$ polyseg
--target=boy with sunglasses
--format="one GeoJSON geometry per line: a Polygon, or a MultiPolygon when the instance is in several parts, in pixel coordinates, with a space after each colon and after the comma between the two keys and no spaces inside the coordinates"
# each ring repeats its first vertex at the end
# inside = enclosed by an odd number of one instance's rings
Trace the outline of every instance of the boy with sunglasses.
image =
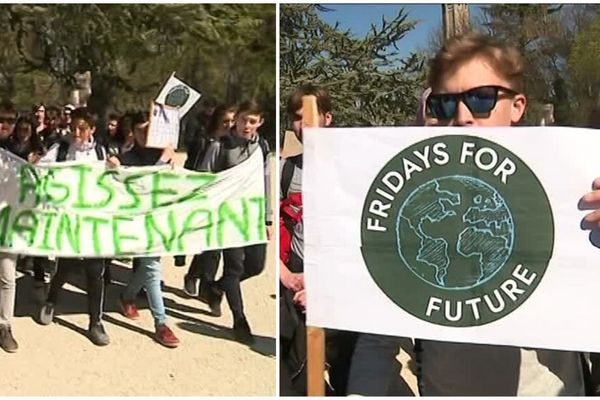
{"type": "MultiPolygon", "coordinates": [[[[584,395],[583,370],[581,354],[573,352],[520,348],[508,346],[483,345],[422,340],[417,358],[420,365],[420,375],[419,384],[421,395],[487,395],[502,396],[525,395],[547,396],[560,395],[584,395]]],[[[523,61],[517,49],[479,34],[470,33],[447,41],[431,62],[429,81],[432,92],[427,98],[428,124],[477,127],[510,126],[517,124],[523,115],[526,107],[526,98],[523,92],[523,61]]]]}

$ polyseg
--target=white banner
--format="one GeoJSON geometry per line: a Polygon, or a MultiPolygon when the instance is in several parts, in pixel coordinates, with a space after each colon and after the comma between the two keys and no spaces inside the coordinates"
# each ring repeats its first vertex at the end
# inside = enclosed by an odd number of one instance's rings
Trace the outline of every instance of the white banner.
{"type": "Polygon", "coordinates": [[[111,257],[121,255],[142,255],[193,254],[212,249],[237,247],[266,242],[263,155],[258,150],[245,162],[220,173],[202,173],[166,166],[106,168],[104,163],[63,162],[33,166],[0,148],[0,250],[21,254],[82,257],[111,257]]]}
{"type": "Polygon", "coordinates": [[[307,325],[426,339],[600,352],[600,320],[597,316],[600,303],[600,252],[598,235],[582,227],[582,218],[590,211],[580,210],[580,198],[591,190],[592,181],[600,175],[600,132],[573,128],[426,128],[349,128],[305,129],[303,184],[306,282],[308,297],[307,325]]]}

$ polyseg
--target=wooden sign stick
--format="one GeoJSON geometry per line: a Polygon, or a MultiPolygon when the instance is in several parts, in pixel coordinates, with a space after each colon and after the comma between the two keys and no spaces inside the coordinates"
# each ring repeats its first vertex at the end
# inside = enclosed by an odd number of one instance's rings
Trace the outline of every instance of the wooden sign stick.
{"type": "MultiPolygon", "coordinates": [[[[307,326],[307,392],[308,396],[325,396],[325,333],[323,328],[307,326]]],[[[312,95],[302,97],[302,127],[319,127],[319,116],[316,97],[312,95]]]]}

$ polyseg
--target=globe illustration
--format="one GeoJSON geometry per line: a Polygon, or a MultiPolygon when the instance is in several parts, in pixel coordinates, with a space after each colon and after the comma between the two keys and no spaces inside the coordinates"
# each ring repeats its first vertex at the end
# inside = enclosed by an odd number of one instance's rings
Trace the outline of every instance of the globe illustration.
{"type": "Polygon", "coordinates": [[[171,88],[165,98],[165,104],[169,106],[176,107],[180,107],[185,104],[188,99],[190,95],[189,89],[183,85],[178,85],[172,88],[171,88]]]}
{"type": "Polygon", "coordinates": [[[514,238],[514,223],[510,210],[499,192],[483,181],[473,177],[456,175],[433,179],[417,187],[406,199],[399,212],[396,231],[398,250],[400,256],[410,271],[430,285],[449,290],[472,288],[492,278],[504,265],[512,253],[514,238]]]}

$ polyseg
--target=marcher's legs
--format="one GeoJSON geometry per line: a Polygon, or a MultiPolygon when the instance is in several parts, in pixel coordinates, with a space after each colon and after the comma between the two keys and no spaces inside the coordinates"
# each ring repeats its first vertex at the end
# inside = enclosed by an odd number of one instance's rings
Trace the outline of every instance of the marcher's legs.
{"type": "Polygon", "coordinates": [[[173,348],[178,346],[179,340],[166,324],[166,313],[161,288],[161,266],[159,257],[139,257],[134,260],[134,263],[137,267],[125,292],[122,298],[125,315],[131,318],[137,315],[137,308],[132,303],[140,289],[144,286],[147,296],[150,310],[155,322],[156,335],[155,337],[158,342],[167,347],[173,348]]]}
{"type": "Polygon", "coordinates": [[[351,363],[358,334],[355,332],[327,329],[326,332],[326,361],[330,366],[329,373],[330,383],[334,390],[336,396],[346,396],[351,363]]]}
{"type": "Polygon", "coordinates": [[[234,320],[244,318],[243,308],[243,304],[240,285],[240,279],[244,271],[244,266],[245,252],[243,247],[238,248],[223,249],[224,266],[223,269],[223,275],[218,282],[218,286],[224,291],[231,311],[233,315],[234,320]]]}
{"type": "Polygon", "coordinates": [[[16,286],[16,269],[17,255],[0,252],[0,325],[9,326],[14,314],[16,286]]]}
{"type": "Polygon", "coordinates": [[[221,250],[213,250],[194,255],[194,257],[188,273],[189,277],[199,278],[208,282],[213,282],[216,274],[221,256],[221,250]]]}
{"type": "MultiPolygon", "coordinates": [[[[243,310],[243,303],[240,285],[240,280],[244,272],[246,256],[246,247],[227,249],[223,250],[224,263],[223,276],[217,283],[220,288],[225,291],[228,303],[234,318],[233,330],[235,338],[242,343],[251,344],[254,340],[243,310]]],[[[257,261],[260,254],[260,250],[253,254],[254,258],[252,261],[257,261]]]]}
{"type": "Polygon", "coordinates": [[[88,297],[88,311],[90,318],[90,325],[96,324],[101,321],[105,296],[105,283],[103,274],[105,270],[105,259],[87,259],[81,263],[85,263],[81,268],[85,268],[88,297]]]}
{"type": "Polygon", "coordinates": [[[75,260],[69,259],[58,259],[57,271],[55,275],[51,280],[50,287],[47,298],[47,303],[56,304],[59,298],[59,294],[68,278],[69,272],[73,266],[75,260]]]}
{"type": "Polygon", "coordinates": [[[124,301],[133,301],[143,286],[146,290],[149,306],[156,325],[164,324],[166,321],[166,316],[162,292],[160,287],[161,275],[161,271],[160,258],[156,257],[141,257],[135,259],[137,267],[131,278],[130,282],[123,295],[124,301]]]}
{"type": "Polygon", "coordinates": [[[259,244],[255,245],[244,247],[245,256],[244,263],[244,271],[241,277],[240,281],[243,281],[249,278],[260,274],[264,270],[266,257],[266,252],[267,244],[259,244]]]}
{"type": "Polygon", "coordinates": [[[413,395],[407,385],[398,385],[396,380],[401,380],[400,374],[401,366],[397,358],[400,349],[400,345],[402,338],[392,336],[388,336],[364,333],[360,333],[358,337],[352,358],[349,375],[347,395],[375,396],[401,395],[408,396],[413,395]],[[401,388],[406,387],[404,393],[391,393],[396,388],[401,388]]]}
{"type": "Polygon", "coordinates": [[[590,353],[589,355],[591,367],[590,375],[589,380],[590,378],[590,384],[591,388],[590,389],[592,393],[589,393],[589,395],[597,396],[600,395],[600,353],[590,353]]]}
{"type": "Polygon", "coordinates": [[[16,352],[18,349],[18,345],[12,334],[12,329],[10,324],[14,314],[16,286],[16,270],[17,256],[12,254],[4,253],[0,253],[0,347],[7,352],[16,352]]]}
{"type": "Polygon", "coordinates": [[[191,296],[198,296],[201,301],[208,302],[210,287],[213,283],[216,275],[221,255],[221,250],[215,250],[213,251],[206,251],[202,253],[194,255],[188,271],[184,278],[184,289],[187,294],[191,296]],[[198,278],[200,280],[199,291],[198,288],[198,278]]]}
{"type": "Polygon", "coordinates": [[[105,295],[105,279],[104,275],[106,264],[106,259],[86,259],[80,261],[81,265],[85,270],[87,289],[88,312],[90,320],[88,332],[88,336],[93,343],[99,346],[109,345],[110,340],[101,322],[105,295]]]}

